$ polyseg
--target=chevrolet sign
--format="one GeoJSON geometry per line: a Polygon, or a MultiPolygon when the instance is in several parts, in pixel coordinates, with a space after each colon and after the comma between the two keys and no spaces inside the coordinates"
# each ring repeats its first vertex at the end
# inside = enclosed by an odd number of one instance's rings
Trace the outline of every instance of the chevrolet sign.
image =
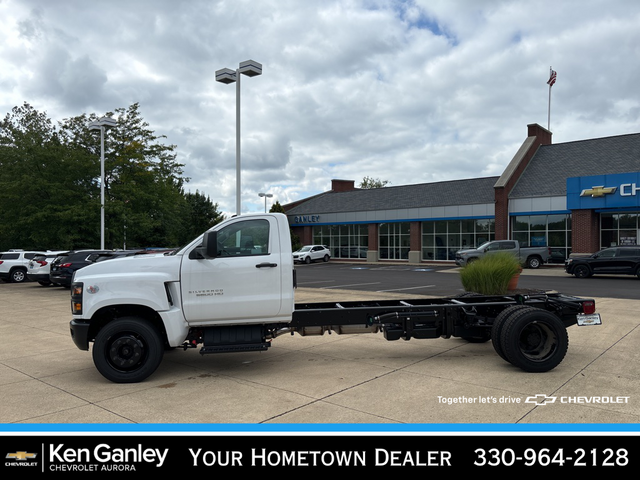
{"type": "Polygon", "coordinates": [[[583,209],[631,208],[640,208],[640,172],[610,174],[567,178],[567,206],[568,210],[583,209]]]}

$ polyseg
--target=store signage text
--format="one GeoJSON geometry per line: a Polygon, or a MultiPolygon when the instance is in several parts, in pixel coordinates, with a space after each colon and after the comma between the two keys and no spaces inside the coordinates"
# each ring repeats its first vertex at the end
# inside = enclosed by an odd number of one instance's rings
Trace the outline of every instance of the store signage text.
{"type": "Polygon", "coordinates": [[[320,220],[320,215],[303,215],[301,216],[295,216],[294,219],[294,223],[298,224],[301,223],[318,223],[320,220]]]}
{"type": "Polygon", "coordinates": [[[640,189],[636,186],[636,183],[631,183],[629,184],[624,184],[620,185],[620,195],[623,196],[635,196],[640,189]]]}

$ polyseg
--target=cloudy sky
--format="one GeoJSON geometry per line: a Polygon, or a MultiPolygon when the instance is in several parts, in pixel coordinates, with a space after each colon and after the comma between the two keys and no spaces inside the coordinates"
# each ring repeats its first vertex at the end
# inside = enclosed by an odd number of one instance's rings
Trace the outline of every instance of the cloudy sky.
{"type": "Polygon", "coordinates": [[[500,174],[525,138],[529,122],[548,126],[549,68],[557,70],[557,81],[551,90],[551,127],[554,143],[640,132],[640,2],[612,0],[521,1],[457,0],[111,0],[0,0],[0,116],[26,101],[55,121],[85,113],[103,114],[139,101],[143,117],[157,134],[166,135],[166,143],[175,145],[189,181],[188,190],[206,193],[225,212],[235,214],[235,86],[215,82],[215,71],[251,59],[263,64],[263,76],[242,78],[242,213],[265,208],[257,192],[270,192],[282,205],[329,189],[332,177],[360,181],[366,176],[388,180],[392,186],[500,174]]]}

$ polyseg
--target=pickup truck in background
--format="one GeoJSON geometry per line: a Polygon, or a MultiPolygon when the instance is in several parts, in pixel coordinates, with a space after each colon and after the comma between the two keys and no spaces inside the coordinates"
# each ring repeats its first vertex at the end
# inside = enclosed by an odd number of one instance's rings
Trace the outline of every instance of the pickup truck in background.
{"type": "Polygon", "coordinates": [[[180,250],[167,254],[133,256],[95,263],[76,271],[71,287],[71,336],[78,349],[89,351],[91,342],[94,365],[104,377],[116,383],[140,382],[153,373],[160,364],[166,349],[178,347],[184,349],[200,348],[200,354],[263,351],[269,348],[272,340],[282,335],[364,334],[382,332],[386,340],[399,340],[458,337],[473,342],[491,341],[496,352],[507,362],[528,372],[543,372],[553,369],[563,360],[568,348],[567,326],[575,325],[597,325],[601,323],[593,300],[553,293],[507,296],[464,295],[460,297],[316,303],[294,303],[294,294],[296,286],[288,220],[283,213],[267,213],[236,216],[221,222],[180,250]]]}
{"type": "Polygon", "coordinates": [[[549,247],[520,247],[518,240],[498,240],[486,242],[475,249],[469,249],[461,250],[456,252],[456,264],[460,266],[464,266],[469,263],[493,252],[504,251],[512,253],[520,260],[520,263],[526,267],[534,269],[539,268],[542,264],[547,262],[551,255],[549,247]]]}

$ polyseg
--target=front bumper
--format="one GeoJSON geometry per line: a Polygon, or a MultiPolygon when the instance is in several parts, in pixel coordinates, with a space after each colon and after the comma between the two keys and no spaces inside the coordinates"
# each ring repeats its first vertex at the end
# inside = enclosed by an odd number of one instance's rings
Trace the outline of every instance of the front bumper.
{"type": "Polygon", "coordinates": [[[89,350],[89,322],[85,320],[77,320],[75,319],[70,321],[70,331],[72,339],[76,346],[81,350],[89,350]]]}

